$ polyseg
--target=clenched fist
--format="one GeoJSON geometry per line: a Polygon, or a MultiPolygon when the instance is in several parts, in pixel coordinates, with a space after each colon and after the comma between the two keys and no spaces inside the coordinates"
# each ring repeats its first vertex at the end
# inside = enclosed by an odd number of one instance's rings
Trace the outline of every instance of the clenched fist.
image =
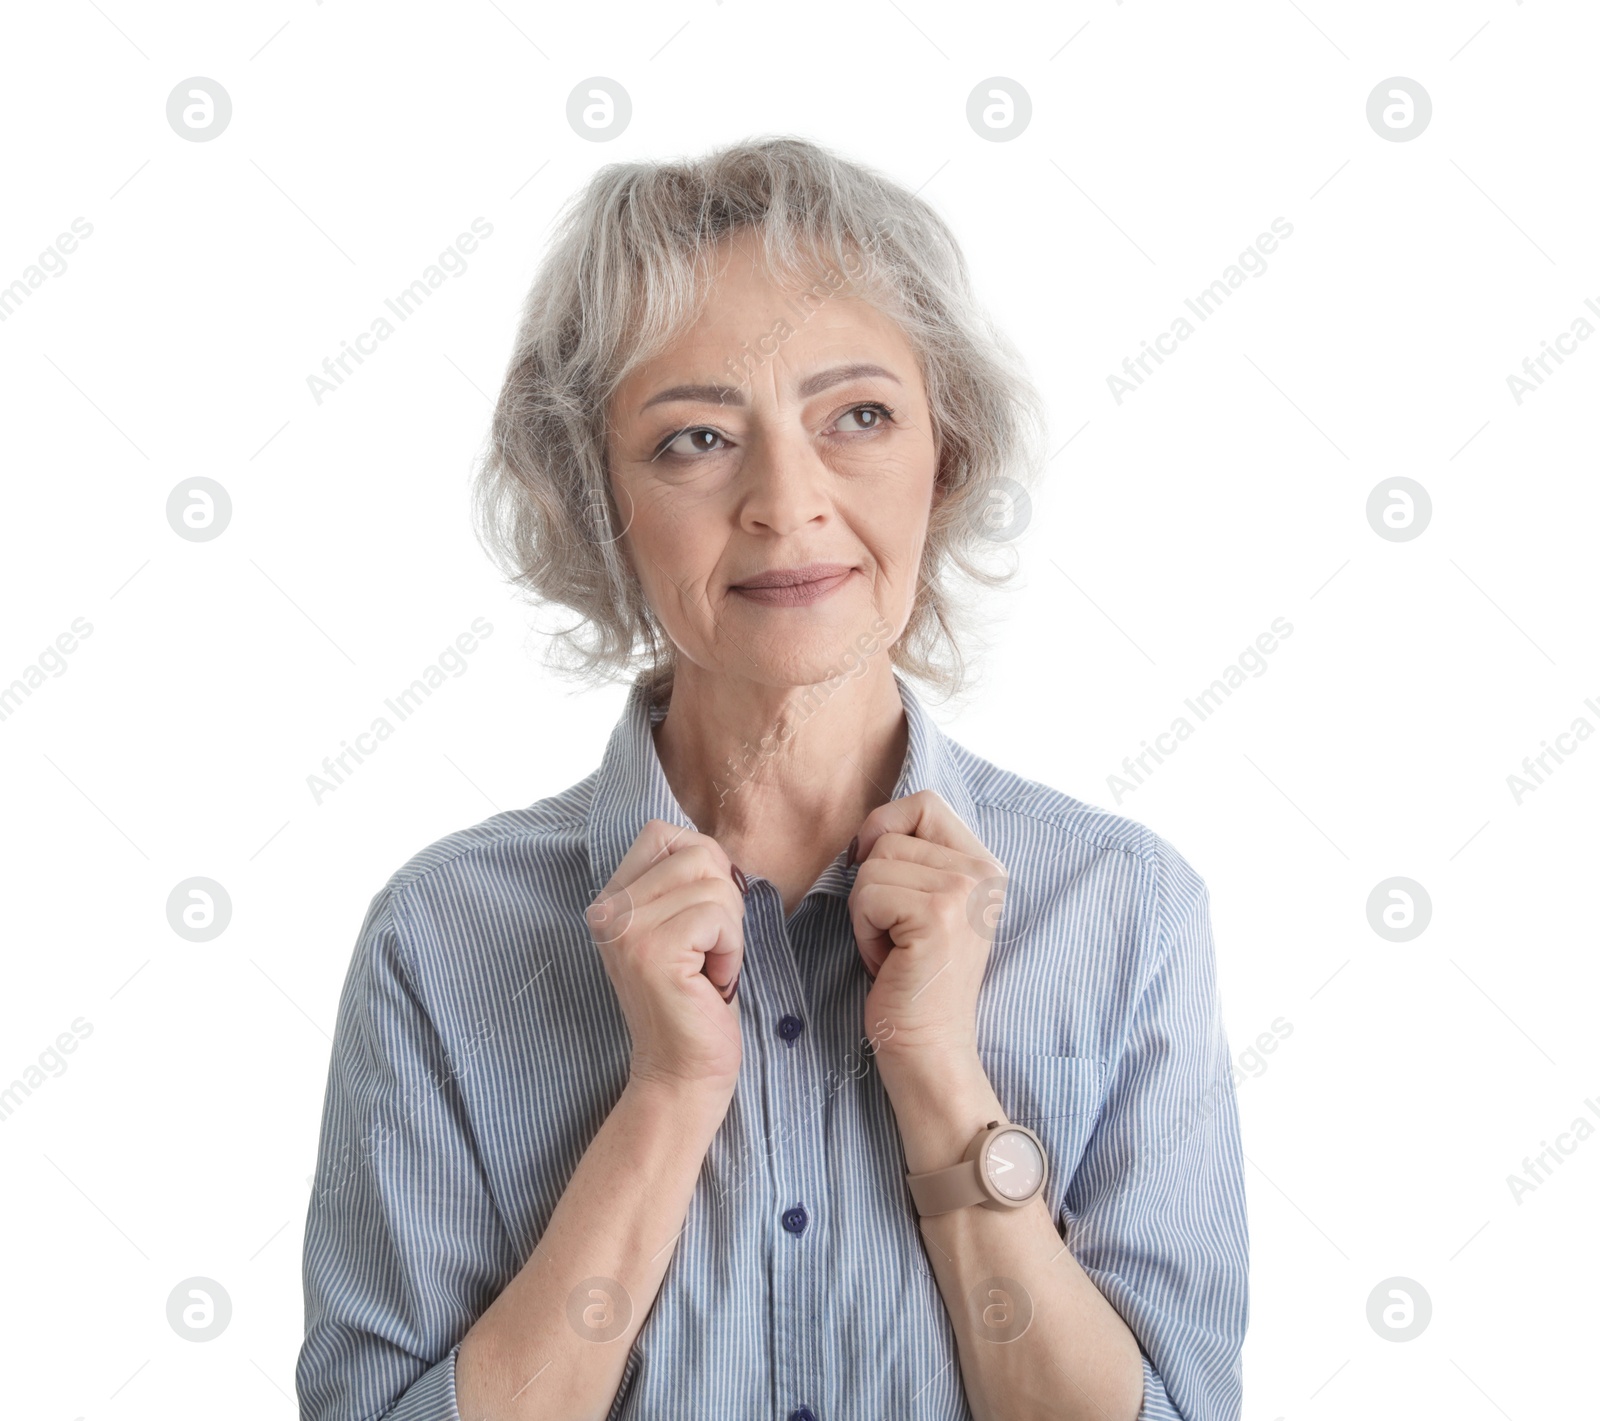
{"type": "Polygon", "coordinates": [[[631,1077],[732,1100],[742,1053],[736,990],[743,957],[743,896],[726,853],[710,836],[655,819],[646,824],[585,916],[631,1033],[631,1077]]]}

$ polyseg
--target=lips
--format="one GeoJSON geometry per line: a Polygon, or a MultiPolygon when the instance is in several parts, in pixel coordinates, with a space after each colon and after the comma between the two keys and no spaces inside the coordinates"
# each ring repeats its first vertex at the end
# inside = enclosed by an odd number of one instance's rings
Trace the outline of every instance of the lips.
{"type": "Polygon", "coordinates": [[[850,565],[831,563],[812,563],[805,565],[767,570],[733,586],[729,590],[752,600],[769,605],[802,605],[812,603],[828,595],[842,585],[854,570],[850,565]]]}

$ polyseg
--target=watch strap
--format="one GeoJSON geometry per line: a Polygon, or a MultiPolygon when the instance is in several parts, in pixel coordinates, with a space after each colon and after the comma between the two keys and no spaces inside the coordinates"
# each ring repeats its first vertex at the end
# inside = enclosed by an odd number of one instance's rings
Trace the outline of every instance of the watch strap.
{"type": "Polygon", "coordinates": [[[905,1176],[920,1216],[940,1214],[975,1205],[994,1207],[990,1193],[983,1182],[981,1156],[985,1143],[1002,1125],[1001,1121],[991,1120],[979,1129],[970,1142],[959,1164],[905,1176]]]}
{"type": "Polygon", "coordinates": [[[985,1202],[989,1197],[980,1180],[978,1160],[969,1158],[958,1164],[918,1174],[907,1174],[907,1182],[919,1215],[923,1216],[934,1215],[985,1202]]]}

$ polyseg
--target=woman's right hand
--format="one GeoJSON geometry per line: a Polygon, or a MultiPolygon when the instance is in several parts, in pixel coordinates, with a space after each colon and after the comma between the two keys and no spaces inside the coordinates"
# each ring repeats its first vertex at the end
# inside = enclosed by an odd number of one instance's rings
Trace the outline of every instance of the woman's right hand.
{"type": "Polygon", "coordinates": [[[632,1040],[631,1079],[732,1099],[742,1053],[736,991],[743,953],[743,895],[733,876],[732,863],[714,838],[655,819],[645,825],[585,917],[628,1025],[632,1040]]]}

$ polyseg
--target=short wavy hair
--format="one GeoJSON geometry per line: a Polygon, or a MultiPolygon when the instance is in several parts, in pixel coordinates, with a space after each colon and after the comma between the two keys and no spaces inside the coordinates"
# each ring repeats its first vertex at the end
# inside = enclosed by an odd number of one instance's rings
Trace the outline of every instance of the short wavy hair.
{"type": "Polygon", "coordinates": [[[616,163],[602,167],[568,205],[526,299],[472,490],[476,534],[495,563],[534,605],[568,610],[578,618],[552,630],[547,665],[583,681],[646,676],[655,695],[669,693],[676,652],[648,604],[624,550],[606,463],[609,401],[619,384],[693,322],[710,291],[712,245],[737,232],[753,233],[774,276],[830,294],[818,264],[849,273],[851,291],[900,324],[919,360],[940,455],[936,478],[944,495],[932,509],[912,616],[889,654],[895,668],[948,695],[963,688],[970,662],[962,647],[973,628],[948,574],[988,588],[1009,583],[1017,560],[986,556],[1006,549],[1002,527],[1042,465],[1045,408],[1020,355],[973,296],[966,262],[948,225],[926,201],[882,175],[797,136],[777,136],[737,143],[684,161],[616,163]]]}

